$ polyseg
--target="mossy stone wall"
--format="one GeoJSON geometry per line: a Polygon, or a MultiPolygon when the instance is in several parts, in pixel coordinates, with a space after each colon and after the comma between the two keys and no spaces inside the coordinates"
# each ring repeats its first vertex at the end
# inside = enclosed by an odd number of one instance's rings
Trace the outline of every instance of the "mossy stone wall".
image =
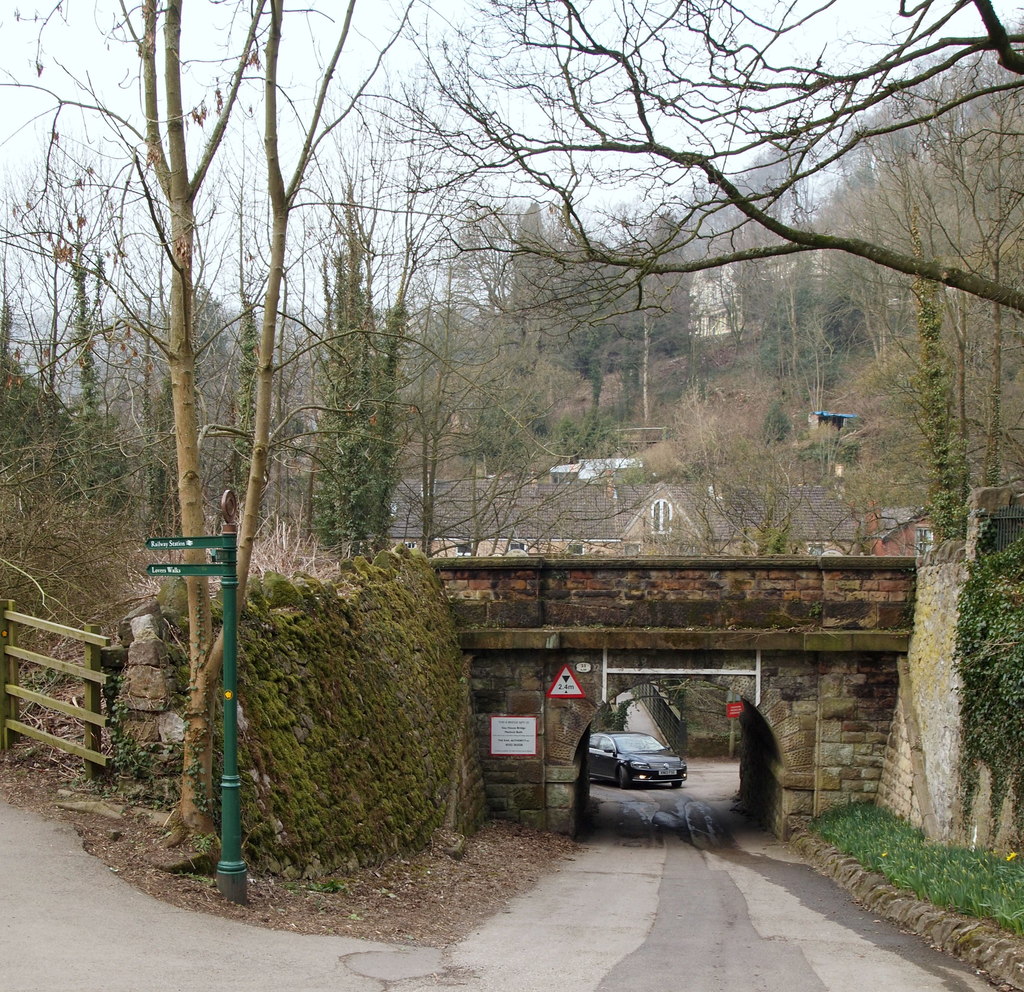
{"type": "Polygon", "coordinates": [[[931,839],[947,843],[955,839],[954,822],[957,807],[960,715],[959,694],[960,680],[954,665],[958,599],[967,571],[961,551],[948,546],[919,565],[914,627],[908,653],[900,672],[900,697],[888,743],[878,803],[923,829],[931,839]]]}
{"type": "Polygon", "coordinates": [[[1024,504],[1024,486],[1017,484],[976,490],[971,494],[968,536],[966,542],[947,542],[919,563],[918,593],[910,651],[901,666],[900,699],[889,742],[878,802],[923,829],[930,840],[1006,850],[1018,848],[1024,838],[1024,807],[1017,797],[1024,791],[1020,757],[1024,735],[1021,701],[1024,696],[1024,658],[1019,635],[1024,617],[1024,546],[1019,542],[998,554],[986,545],[987,520],[1003,508],[1024,504]]]}
{"type": "Polygon", "coordinates": [[[372,562],[357,558],[334,584],[270,574],[252,585],[239,629],[239,766],[242,779],[243,835],[247,862],[287,875],[309,877],[382,861],[390,856],[424,848],[438,829],[469,833],[481,822],[484,806],[481,774],[471,731],[468,682],[450,611],[434,571],[422,555],[399,551],[382,553],[372,562]]]}

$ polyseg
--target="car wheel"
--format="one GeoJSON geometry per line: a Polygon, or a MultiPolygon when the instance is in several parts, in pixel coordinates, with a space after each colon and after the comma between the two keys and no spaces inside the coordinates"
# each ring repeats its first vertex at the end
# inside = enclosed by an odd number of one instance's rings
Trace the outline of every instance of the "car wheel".
{"type": "Polygon", "coordinates": [[[619,765],[616,771],[616,779],[619,787],[623,789],[631,788],[632,782],[630,775],[624,765],[619,765]]]}
{"type": "Polygon", "coordinates": [[[683,783],[680,779],[679,781],[674,781],[670,783],[671,787],[675,789],[681,788],[683,783]]]}

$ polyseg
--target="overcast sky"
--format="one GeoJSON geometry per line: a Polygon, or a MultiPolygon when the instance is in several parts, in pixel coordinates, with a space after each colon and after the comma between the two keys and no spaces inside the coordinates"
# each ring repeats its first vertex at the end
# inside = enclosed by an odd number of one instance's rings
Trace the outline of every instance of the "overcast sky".
{"type": "MultiPolygon", "coordinates": [[[[0,13],[0,72],[5,83],[23,83],[15,98],[9,89],[4,97],[5,112],[0,123],[0,163],[14,165],[33,147],[39,148],[53,121],[53,93],[90,102],[90,90],[105,104],[137,123],[139,110],[138,59],[124,31],[118,28],[118,5],[107,0],[66,0],[45,22],[34,13],[51,5],[43,0],[27,0],[17,16],[14,12],[0,13]]],[[[189,101],[197,101],[205,94],[212,103],[212,78],[226,78],[229,67],[217,67],[218,59],[241,42],[244,18],[232,23],[230,15],[235,5],[202,1],[185,4],[183,50],[192,61],[185,80],[189,101]]],[[[308,97],[341,25],[332,12],[342,6],[342,1],[321,3],[324,12],[294,15],[286,22],[281,79],[294,99],[308,97]]],[[[352,34],[338,76],[342,86],[354,86],[369,73],[377,53],[399,23],[400,0],[362,0],[357,5],[352,34]]],[[[61,114],[63,132],[82,129],[97,143],[103,135],[91,114],[84,126],[85,114],[66,109],[61,114]]],[[[413,48],[406,43],[400,56],[408,63],[413,48]]],[[[252,100],[242,103],[243,112],[252,106],[252,100]]]]}
{"type": "MultiPolygon", "coordinates": [[[[65,0],[44,23],[38,14],[53,7],[57,0],[24,0],[18,15],[5,4],[0,12],[0,79],[25,85],[4,92],[4,113],[0,119],[0,169],[10,173],[39,158],[53,122],[54,93],[87,101],[91,89],[105,105],[119,110],[134,123],[139,123],[138,59],[117,23],[119,4],[106,0],[65,0]]],[[[226,76],[227,69],[216,62],[245,26],[229,20],[236,4],[191,0],[185,6],[185,49],[193,60],[185,82],[192,85],[189,102],[212,97],[214,75],[226,76]]],[[[840,0],[792,38],[802,55],[819,53],[826,45],[841,52],[846,37],[868,42],[887,37],[900,0],[840,0]]],[[[339,27],[327,14],[316,12],[288,15],[283,64],[290,96],[301,110],[318,78],[317,70],[339,27]]],[[[341,86],[353,87],[364,78],[381,44],[393,31],[403,6],[401,0],[358,0],[353,40],[338,72],[341,86]]],[[[474,0],[415,0],[413,18],[420,39],[426,31],[436,43],[468,17],[472,26],[480,20],[467,13],[474,0]]],[[[84,135],[92,153],[100,154],[113,133],[92,115],[65,108],[57,125],[65,142],[77,134],[84,135]]],[[[387,68],[393,79],[407,76],[415,67],[415,47],[404,42],[393,51],[387,68]]],[[[253,126],[259,126],[257,93],[242,101],[233,129],[244,127],[247,111],[253,111],[253,126]]],[[[962,15],[958,26],[965,34],[978,31],[978,17],[971,8],[962,15]]],[[[759,1],[769,12],[780,9],[774,0],[747,0],[743,9],[754,14],[759,1]]],[[[998,10],[1014,22],[1020,13],[1015,3],[999,2],[998,10]]],[[[342,8],[342,0],[330,0],[319,5],[328,12],[342,8]]],[[[819,0],[794,0],[812,10],[819,0]]]]}
{"type": "MultiPolygon", "coordinates": [[[[57,0],[20,0],[16,8],[10,0],[0,9],[0,72],[5,79],[50,88],[66,96],[79,84],[99,90],[104,100],[132,112],[138,108],[137,87],[132,77],[138,65],[131,46],[111,39],[125,36],[116,29],[120,5],[107,0],[66,0],[44,20],[43,16],[57,0]]],[[[794,45],[812,54],[851,37],[868,42],[885,38],[898,10],[899,0],[840,0],[792,38],[794,45]]],[[[191,1],[185,5],[186,46],[197,63],[192,75],[199,77],[204,59],[208,68],[245,26],[231,23],[230,16],[235,4],[191,1]]],[[[343,65],[342,78],[353,83],[362,77],[383,40],[388,37],[403,6],[400,0],[360,0],[356,9],[353,42],[343,65]]],[[[301,15],[289,15],[284,48],[293,83],[310,83],[311,69],[322,61],[309,41],[310,36],[330,46],[338,24],[324,13],[313,12],[303,22],[301,15]]],[[[473,0],[415,0],[413,20],[421,29],[425,26],[437,41],[469,15],[473,0]]],[[[0,148],[9,150],[14,136],[27,126],[36,113],[45,113],[53,103],[46,95],[21,92],[16,99],[7,98],[0,128],[0,148]]],[[[402,45],[391,62],[391,72],[401,74],[409,69],[415,53],[410,45],[402,45]]],[[[961,17],[960,29],[971,34],[978,30],[979,17],[971,10],[961,17]]],[[[1019,5],[1001,0],[996,9],[1013,22],[1020,16],[1019,5]]],[[[342,8],[342,0],[320,4],[327,12],[342,8]]],[[[756,14],[758,0],[750,0],[742,6],[749,14],[756,14]]],[[[779,9],[774,0],[762,0],[767,12],[779,9]]],[[[810,8],[819,6],[818,0],[796,0],[810,8]]],[[[21,155],[21,142],[14,143],[21,155]]]]}

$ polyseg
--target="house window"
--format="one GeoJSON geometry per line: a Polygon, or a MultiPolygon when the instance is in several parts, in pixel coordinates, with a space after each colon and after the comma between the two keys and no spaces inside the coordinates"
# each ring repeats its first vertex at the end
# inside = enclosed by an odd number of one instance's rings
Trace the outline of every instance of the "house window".
{"type": "Polygon", "coordinates": [[[509,551],[526,551],[526,543],[522,541],[510,541],[508,547],[509,551]]]}
{"type": "Polygon", "coordinates": [[[652,525],[653,533],[660,534],[671,532],[671,524],[673,513],[671,504],[666,499],[658,499],[651,505],[652,525]]]}
{"type": "Polygon", "coordinates": [[[470,544],[466,543],[456,544],[455,552],[456,550],[456,556],[464,557],[472,555],[472,549],[470,544]]]}
{"type": "Polygon", "coordinates": [[[582,555],[584,552],[584,546],[581,544],[569,544],[567,547],[567,553],[574,555],[582,555]]]}
{"type": "Polygon", "coordinates": [[[932,549],[934,541],[933,529],[926,527],[917,527],[915,530],[915,550],[918,555],[922,555],[928,552],[932,549]]]}
{"type": "Polygon", "coordinates": [[[807,548],[807,554],[814,556],[822,556],[824,552],[824,546],[821,544],[810,544],[807,548]]]}
{"type": "Polygon", "coordinates": [[[405,541],[404,544],[405,548],[412,550],[415,550],[417,547],[417,542],[413,541],[405,541]]]}

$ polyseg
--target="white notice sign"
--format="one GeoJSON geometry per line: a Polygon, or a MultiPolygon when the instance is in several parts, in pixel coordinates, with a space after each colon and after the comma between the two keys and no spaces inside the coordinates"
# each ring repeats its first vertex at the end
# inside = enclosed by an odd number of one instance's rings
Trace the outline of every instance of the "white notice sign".
{"type": "Polygon", "coordinates": [[[492,716],[490,728],[490,756],[535,756],[537,752],[537,717],[492,716]]]}

